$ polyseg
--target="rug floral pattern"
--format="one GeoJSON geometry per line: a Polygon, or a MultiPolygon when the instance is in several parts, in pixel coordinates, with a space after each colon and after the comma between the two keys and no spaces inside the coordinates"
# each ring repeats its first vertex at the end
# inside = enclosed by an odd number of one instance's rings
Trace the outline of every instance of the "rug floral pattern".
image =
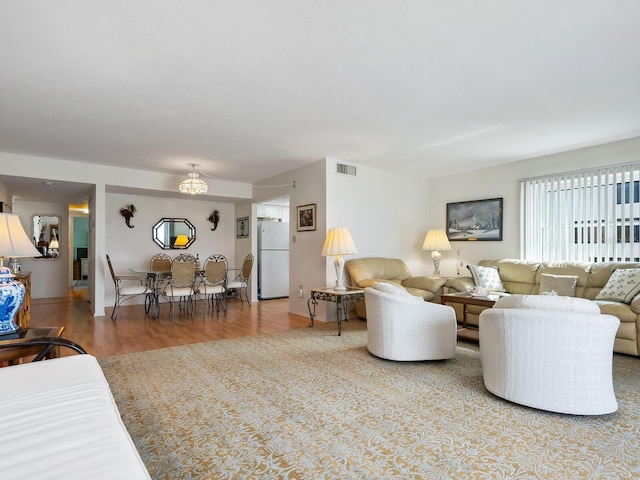
{"type": "Polygon", "coordinates": [[[453,360],[429,362],[395,362],[377,359],[366,351],[366,323],[352,320],[344,325],[342,337],[337,337],[335,325],[323,325],[274,334],[218,341],[100,359],[125,423],[153,479],[497,479],[640,478],[640,358],[614,355],[614,380],[619,409],[615,414],[590,417],[554,414],[516,405],[495,397],[484,389],[478,352],[475,346],[460,344],[453,360]]]}

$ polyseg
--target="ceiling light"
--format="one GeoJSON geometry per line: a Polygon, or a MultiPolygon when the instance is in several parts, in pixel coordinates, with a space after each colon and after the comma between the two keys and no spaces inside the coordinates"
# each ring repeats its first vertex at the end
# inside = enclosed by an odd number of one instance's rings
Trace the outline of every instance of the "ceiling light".
{"type": "Polygon", "coordinates": [[[202,180],[198,178],[199,174],[195,172],[195,164],[191,164],[193,169],[193,171],[188,174],[188,178],[179,183],[179,192],[187,194],[202,194],[208,192],[208,187],[207,183],[202,180]]]}

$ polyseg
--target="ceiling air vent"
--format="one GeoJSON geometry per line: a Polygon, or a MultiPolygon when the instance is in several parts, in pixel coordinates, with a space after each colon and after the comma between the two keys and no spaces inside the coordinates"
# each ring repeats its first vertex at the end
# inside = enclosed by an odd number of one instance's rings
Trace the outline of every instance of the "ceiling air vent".
{"type": "Polygon", "coordinates": [[[339,174],[352,176],[356,176],[356,166],[349,165],[337,163],[336,166],[336,172],[339,174]]]}

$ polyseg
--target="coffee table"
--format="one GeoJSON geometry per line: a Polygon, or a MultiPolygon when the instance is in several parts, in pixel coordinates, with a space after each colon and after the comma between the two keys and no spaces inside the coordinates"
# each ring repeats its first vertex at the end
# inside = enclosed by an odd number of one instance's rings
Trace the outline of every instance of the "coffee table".
{"type": "Polygon", "coordinates": [[[499,295],[491,294],[484,296],[474,296],[467,292],[460,292],[458,293],[445,294],[441,295],[441,304],[452,303],[458,303],[462,305],[463,314],[462,325],[458,327],[457,334],[458,338],[461,339],[475,341],[479,341],[479,329],[467,326],[467,306],[472,305],[488,307],[492,307],[500,297],[499,295]]]}

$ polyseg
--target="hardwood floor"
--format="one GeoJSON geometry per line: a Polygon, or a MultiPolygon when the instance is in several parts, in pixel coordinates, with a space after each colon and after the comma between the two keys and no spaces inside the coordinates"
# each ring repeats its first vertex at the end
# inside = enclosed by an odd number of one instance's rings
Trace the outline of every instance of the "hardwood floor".
{"type": "Polygon", "coordinates": [[[288,299],[267,300],[254,303],[249,307],[246,303],[242,306],[239,300],[229,299],[227,312],[206,311],[203,319],[203,305],[198,300],[194,318],[176,309],[175,323],[171,324],[170,306],[162,303],[159,318],[153,319],[145,314],[143,305],[124,305],[119,308],[117,321],[112,321],[110,317],[112,308],[108,308],[106,317],[93,317],[85,297],[71,291],[68,298],[33,299],[31,327],[54,326],[65,326],[63,337],[80,344],[90,353],[98,357],[129,353],[187,344],[222,339],[238,337],[305,327],[309,324],[309,318],[288,313],[288,299]]]}

